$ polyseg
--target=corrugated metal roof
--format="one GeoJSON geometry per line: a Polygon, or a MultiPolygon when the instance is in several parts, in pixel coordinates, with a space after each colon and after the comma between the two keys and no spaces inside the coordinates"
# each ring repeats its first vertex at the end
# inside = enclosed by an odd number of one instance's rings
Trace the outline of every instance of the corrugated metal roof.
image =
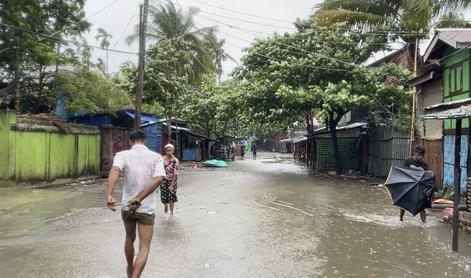
{"type": "Polygon", "coordinates": [[[443,103],[430,106],[424,108],[425,113],[420,117],[425,120],[430,119],[457,119],[471,117],[471,98],[466,99],[447,103],[443,103]]]}
{"type": "Polygon", "coordinates": [[[443,42],[456,49],[467,48],[471,48],[471,28],[447,28],[445,29],[436,29],[436,33],[426,50],[423,57],[424,61],[427,61],[439,41],[443,42]]]}
{"type": "MultiPolygon", "coordinates": [[[[338,130],[346,130],[361,127],[366,127],[369,125],[365,122],[357,122],[359,123],[354,123],[339,127],[335,128],[338,130]]],[[[314,130],[314,133],[319,133],[327,130],[326,129],[324,126],[323,128],[321,128],[314,130]]]]}
{"type": "Polygon", "coordinates": [[[469,105],[464,105],[460,107],[456,108],[454,108],[443,111],[422,115],[421,118],[425,120],[430,119],[460,119],[464,118],[471,117],[471,105],[467,104],[469,105]]]}
{"type": "MultiPolygon", "coordinates": [[[[145,113],[141,113],[141,123],[148,123],[150,124],[154,123],[162,121],[161,120],[155,117],[150,114],[145,113]]],[[[126,114],[133,119],[135,118],[135,116],[134,112],[130,111],[125,111],[126,114]]]]}

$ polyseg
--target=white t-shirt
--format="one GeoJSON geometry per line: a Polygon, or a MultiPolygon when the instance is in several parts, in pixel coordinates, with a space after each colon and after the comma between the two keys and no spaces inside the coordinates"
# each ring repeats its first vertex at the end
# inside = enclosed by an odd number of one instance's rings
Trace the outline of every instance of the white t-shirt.
{"type": "MultiPolygon", "coordinates": [[[[165,171],[162,156],[155,152],[151,151],[144,145],[140,144],[136,144],[129,150],[123,151],[116,154],[113,161],[113,166],[118,167],[124,175],[124,182],[122,200],[122,204],[126,204],[143,191],[146,186],[150,183],[153,178],[160,176],[165,177],[165,171]]],[[[153,214],[156,208],[156,193],[155,191],[143,200],[141,200],[141,206],[135,211],[144,213],[153,214]]]]}

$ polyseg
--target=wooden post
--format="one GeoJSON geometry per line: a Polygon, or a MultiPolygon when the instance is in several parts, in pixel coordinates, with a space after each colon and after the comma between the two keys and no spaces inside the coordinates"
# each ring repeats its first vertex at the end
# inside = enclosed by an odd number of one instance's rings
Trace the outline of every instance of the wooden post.
{"type": "MultiPolygon", "coordinates": [[[[417,93],[415,85],[413,89],[412,112],[411,118],[410,137],[410,153],[412,154],[414,153],[413,146],[414,141],[415,137],[416,114],[417,105],[416,102],[417,102],[416,95],[417,93]]],[[[417,77],[418,73],[418,66],[419,46],[419,39],[417,36],[415,44],[414,63],[414,77],[417,77]]]]}
{"type": "Polygon", "coordinates": [[[139,30],[139,46],[138,69],[137,84],[136,93],[135,114],[134,125],[134,129],[137,130],[140,128],[141,122],[141,117],[142,97],[143,93],[144,73],[145,51],[145,41],[147,20],[147,16],[148,10],[149,0],[145,0],[144,5],[140,5],[139,30]]]}
{"type": "Polygon", "coordinates": [[[452,220],[452,250],[456,252],[458,251],[458,245],[459,223],[459,213],[460,195],[461,173],[460,156],[461,144],[461,140],[462,118],[456,120],[456,127],[455,132],[456,130],[455,141],[455,149],[454,172],[454,204],[452,220]]]}

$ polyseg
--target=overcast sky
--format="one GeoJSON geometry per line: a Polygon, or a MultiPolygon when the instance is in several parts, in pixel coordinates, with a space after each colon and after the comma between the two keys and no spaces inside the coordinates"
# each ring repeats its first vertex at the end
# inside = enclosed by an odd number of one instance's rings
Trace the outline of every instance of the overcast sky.
{"type": "MultiPolygon", "coordinates": [[[[248,47],[254,38],[266,36],[275,32],[288,32],[293,31],[293,25],[289,22],[293,22],[298,18],[305,18],[312,14],[315,5],[322,0],[239,0],[235,1],[219,0],[173,0],[185,9],[191,6],[198,7],[201,11],[195,18],[195,23],[198,28],[214,26],[218,27],[218,36],[226,41],[224,48],[227,53],[237,61],[235,62],[227,60],[224,64],[225,74],[230,73],[236,66],[243,54],[243,48],[248,47]]],[[[138,22],[138,7],[142,0],[88,0],[85,7],[87,20],[94,25],[87,37],[88,44],[99,45],[95,38],[98,28],[103,28],[112,35],[110,48],[131,52],[138,52],[137,43],[130,46],[125,43],[125,38],[134,32],[134,28],[138,22]]],[[[136,62],[138,55],[109,52],[109,73],[117,72],[122,64],[128,60],[136,62]]],[[[104,51],[94,49],[93,54],[93,60],[106,57],[104,51]]]]}

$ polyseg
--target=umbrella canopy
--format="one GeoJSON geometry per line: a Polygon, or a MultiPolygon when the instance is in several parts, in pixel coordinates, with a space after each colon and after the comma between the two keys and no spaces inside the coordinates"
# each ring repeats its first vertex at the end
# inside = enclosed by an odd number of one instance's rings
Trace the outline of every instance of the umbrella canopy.
{"type": "Polygon", "coordinates": [[[426,208],[431,207],[431,202],[435,177],[433,171],[425,171],[421,169],[410,169],[393,166],[391,170],[385,185],[388,189],[394,204],[408,211],[414,216],[426,208]]]}
{"type": "Polygon", "coordinates": [[[207,166],[214,167],[226,167],[228,166],[226,162],[221,160],[206,160],[208,161],[204,161],[203,164],[207,166]]]}

